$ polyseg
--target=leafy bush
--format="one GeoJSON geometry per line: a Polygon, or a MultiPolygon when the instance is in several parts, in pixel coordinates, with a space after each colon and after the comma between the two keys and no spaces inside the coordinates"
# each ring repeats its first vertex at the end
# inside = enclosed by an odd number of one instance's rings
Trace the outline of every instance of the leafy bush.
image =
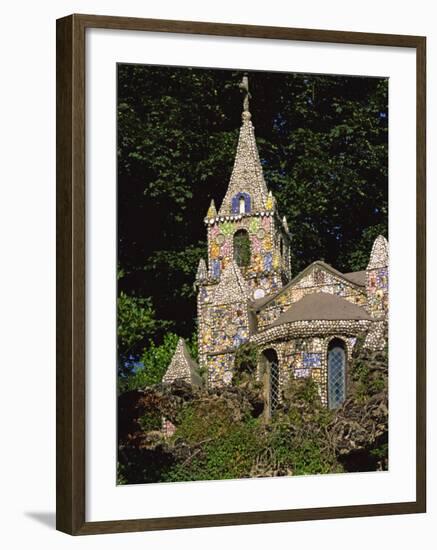
{"type": "MultiPolygon", "coordinates": [[[[162,344],[157,345],[151,340],[148,346],[144,349],[132,372],[119,376],[118,383],[120,393],[135,389],[139,389],[156,384],[161,382],[174,354],[179,337],[173,333],[169,332],[164,335],[162,344]]],[[[186,341],[189,350],[193,358],[197,359],[197,335],[195,332],[190,339],[186,341]]]]}
{"type": "Polygon", "coordinates": [[[173,355],[179,338],[176,334],[168,333],[164,336],[164,340],[161,345],[157,345],[151,340],[149,346],[145,348],[134,372],[123,377],[119,377],[119,389],[120,393],[135,389],[139,389],[143,387],[152,385],[160,382],[171,361],[173,355]]]}
{"type": "MultiPolygon", "coordinates": [[[[157,385],[129,397],[143,403],[142,409],[132,402],[133,424],[122,438],[119,457],[121,463],[120,478],[126,483],[138,483],[162,481],[184,481],[333,473],[349,471],[371,471],[388,469],[388,457],[387,352],[373,352],[362,348],[362,340],[358,340],[349,366],[351,375],[348,399],[337,410],[329,410],[321,401],[317,386],[312,379],[291,379],[282,391],[282,399],[269,422],[264,419],[262,394],[255,379],[256,357],[254,350],[250,345],[241,346],[236,357],[233,386],[219,388],[192,388],[189,384],[157,385]],[[169,417],[176,427],[175,433],[169,438],[157,430],[162,416],[169,417]],[[168,407],[169,398],[173,405],[168,407]]],[[[174,335],[166,340],[169,349],[147,354],[149,371],[157,373],[156,363],[167,363],[178,338],[174,335]]],[[[156,380],[159,376],[147,378],[144,368],[130,384],[139,387],[147,380],[156,380]]]]}
{"type": "Polygon", "coordinates": [[[120,292],[117,302],[117,319],[118,345],[119,353],[124,356],[130,353],[135,347],[140,342],[144,339],[145,335],[151,336],[157,328],[157,322],[155,319],[155,313],[150,298],[140,298],[133,296],[129,296],[123,292],[120,292]]]}

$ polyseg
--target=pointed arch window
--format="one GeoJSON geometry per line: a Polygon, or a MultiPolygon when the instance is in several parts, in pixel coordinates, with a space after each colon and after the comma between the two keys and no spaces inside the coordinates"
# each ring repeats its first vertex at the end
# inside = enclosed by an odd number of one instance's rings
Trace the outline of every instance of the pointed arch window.
{"type": "Polygon", "coordinates": [[[250,265],[251,259],[251,247],[249,234],[246,230],[242,229],[234,233],[233,244],[233,255],[235,261],[239,267],[246,267],[250,265]]]}
{"type": "Polygon", "coordinates": [[[329,343],[328,350],[328,404],[330,409],[336,409],[343,403],[346,398],[346,350],[344,342],[341,340],[336,338],[329,343]]]}

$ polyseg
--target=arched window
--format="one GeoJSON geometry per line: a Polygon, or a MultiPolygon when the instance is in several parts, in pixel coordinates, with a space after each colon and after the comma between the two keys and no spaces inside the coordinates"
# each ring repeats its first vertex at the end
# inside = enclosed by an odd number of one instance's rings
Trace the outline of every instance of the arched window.
{"type": "Polygon", "coordinates": [[[240,214],[244,214],[245,212],[245,201],[244,197],[241,196],[239,200],[239,212],[240,214]]]}
{"type": "Polygon", "coordinates": [[[345,345],[343,341],[339,339],[334,339],[329,343],[328,350],[328,405],[330,409],[334,409],[340,406],[346,398],[346,354],[345,345]]]}
{"type": "Polygon", "coordinates": [[[251,212],[251,198],[249,194],[245,192],[240,192],[232,197],[231,204],[231,210],[233,214],[246,214],[251,212]]]}
{"type": "Polygon", "coordinates": [[[234,234],[233,242],[234,258],[235,261],[239,267],[246,267],[250,265],[251,255],[251,249],[250,240],[247,230],[241,229],[234,234]]]}
{"type": "Polygon", "coordinates": [[[264,350],[261,355],[261,372],[264,389],[264,397],[265,405],[264,414],[266,419],[270,419],[279,403],[279,363],[277,354],[274,349],[270,348],[271,349],[264,350]]]}

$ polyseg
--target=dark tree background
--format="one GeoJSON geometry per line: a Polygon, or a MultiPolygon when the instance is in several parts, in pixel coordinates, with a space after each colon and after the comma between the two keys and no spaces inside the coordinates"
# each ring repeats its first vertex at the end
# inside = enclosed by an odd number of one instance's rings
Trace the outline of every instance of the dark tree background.
{"type": "MultiPolygon", "coordinates": [[[[130,65],[118,65],[118,243],[119,311],[119,350],[121,354],[140,353],[150,338],[159,343],[168,331],[189,337],[195,328],[196,302],[192,286],[199,258],[206,257],[206,232],[203,220],[212,197],[220,205],[229,181],[241,122],[242,99],[238,84],[243,76],[241,71],[130,65]]],[[[281,216],[286,214],[293,244],[293,276],[315,259],[322,259],[343,272],[365,269],[373,240],[379,233],[387,236],[388,196],[388,80],[377,78],[258,72],[249,72],[251,98],[250,107],[266,181],[276,198],[281,216]]]]}

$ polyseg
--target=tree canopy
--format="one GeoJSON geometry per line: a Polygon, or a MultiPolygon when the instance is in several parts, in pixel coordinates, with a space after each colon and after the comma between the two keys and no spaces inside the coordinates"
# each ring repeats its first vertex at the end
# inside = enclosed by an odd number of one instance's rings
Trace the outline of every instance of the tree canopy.
{"type": "MultiPolygon", "coordinates": [[[[242,71],[119,64],[118,69],[117,127],[118,131],[118,247],[119,293],[122,297],[123,319],[136,320],[150,332],[129,345],[140,354],[149,340],[162,341],[167,330],[187,337],[195,330],[196,301],[192,286],[199,259],[206,256],[206,232],[203,220],[211,200],[220,205],[226,191],[232,168],[241,120],[242,96],[238,87],[242,71]],[[136,311],[142,305],[148,306],[146,315],[136,311]],[[131,303],[127,297],[132,298],[132,316],[126,310],[131,303]]],[[[388,197],[388,80],[380,78],[263,72],[250,72],[250,108],[266,182],[276,198],[281,216],[286,214],[292,241],[292,274],[296,274],[313,260],[321,259],[344,272],[365,269],[373,240],[379,234],[387,235],[388,197]]]]}

